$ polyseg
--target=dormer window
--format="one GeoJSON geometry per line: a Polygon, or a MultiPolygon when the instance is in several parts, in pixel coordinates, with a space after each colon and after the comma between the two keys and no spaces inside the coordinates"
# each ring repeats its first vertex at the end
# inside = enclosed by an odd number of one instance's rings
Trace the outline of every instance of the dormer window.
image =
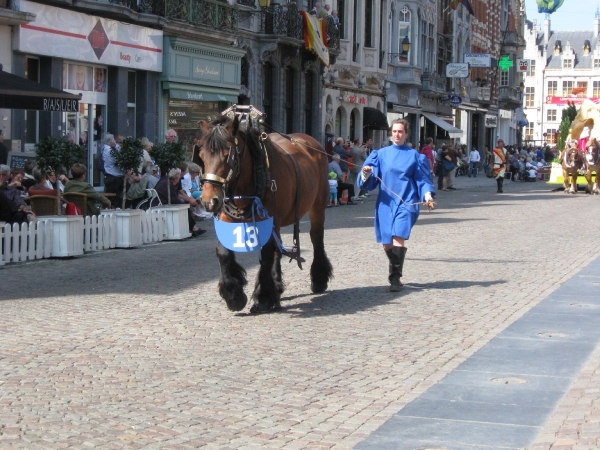
{"type": "Polygon", "coordinates": [[[560,39],[555,42],[554,50],[554,54],[560,54],[562,51],[562,47],[560,39]]]}
{"type": "Polygon", "coordinates": [[[563,68],[567,69],[572,68],[573,68],[573,60],[570,58],[567,58],[563,59],[563,68]]]}
{"type": "Polygon", "coordinates": [[[593,68],[596,69],[600,69],[600,58],[594,58],[593,63],[593,68]]]}
{"type": "Polygon", "coordinates": [[[585,40],[584,42],[583,49],[583,54],[588,56],[591,50],[591,45],[589,40],[585,40]]]}

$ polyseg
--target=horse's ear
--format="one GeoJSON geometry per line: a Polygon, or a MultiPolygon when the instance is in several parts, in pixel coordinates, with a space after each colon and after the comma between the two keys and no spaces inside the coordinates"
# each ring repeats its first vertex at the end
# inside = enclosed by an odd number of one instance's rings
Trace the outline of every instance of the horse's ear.
{"type": "Polygon", "coordinates": [[[200,128],[202,135],[203,135],[207,134],[210,130],[210,124],[204,120],[200,120],[197,122],[200,128]]]}

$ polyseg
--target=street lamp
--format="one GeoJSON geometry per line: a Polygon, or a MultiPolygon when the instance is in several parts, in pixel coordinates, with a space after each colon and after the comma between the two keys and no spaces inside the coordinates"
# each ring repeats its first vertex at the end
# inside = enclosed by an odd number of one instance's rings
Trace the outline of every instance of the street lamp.
{"type": "Polygon", "coordinates": [[[262,8],[266,8],[270,6],[271,2],[271,0],[258,0],[259,2],[259,6],[262,8]]]}
{"type": "Polygon", "coordinates": [[[409,39],[408,36],[405,36],[402,41],[401,44],[402,52],[404,55],[408,55],[408,52],[409,54],[411,44],[409,39]]]}

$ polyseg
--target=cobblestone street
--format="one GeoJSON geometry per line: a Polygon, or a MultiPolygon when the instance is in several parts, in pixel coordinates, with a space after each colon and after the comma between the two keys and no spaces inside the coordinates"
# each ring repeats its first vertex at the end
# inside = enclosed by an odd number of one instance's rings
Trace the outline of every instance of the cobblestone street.
{"type": "MultiPolygon", "coordinates": [[[[325,246],[334,267],[335,278],[325,294],[310,294],[309,266],[312,259],[307,221],[302,223],[301,246],[307,262],[302,270],[285,259],[282,312],[263,315],[230,312],[217,292],[218,264],[215,255],[215,235],[210,221],[201,224],[209,230],[203,237],[127,250],[104,251],[69,260],[46,260],[0,267],[0,448],[148,449],[252,449],[350,449],[365,439],[399,410],[426,391],[599,255],[600,239],[597,216],[600,200],[597,196],[564,194],[543,183],[505,182],[505,195],[496,194],[495,181],[482,177],[456,179],[457,191],[437,193],[438,209],[430,213],[423,211],[409,241],[401,293],[388,293],[386,256],[374,237],[373,214],[376,193],[359,205],[327,209],[325,246]]],[[[600,417],[597,404],[600,357],[598,348],[544,427],[532,449],[590,449],[599,447],[600,417]]],[[[259,255],[252,253],[237,257],[248,270],[248,295],[253,287],[259,255]]],[[[291,245],[291,229],[285,229],[284,244],[291,245]]]]}

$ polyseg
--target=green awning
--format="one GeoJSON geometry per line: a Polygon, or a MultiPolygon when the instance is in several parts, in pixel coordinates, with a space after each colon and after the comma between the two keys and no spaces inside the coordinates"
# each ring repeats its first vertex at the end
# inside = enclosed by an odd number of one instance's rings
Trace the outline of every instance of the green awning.
{"type": "Polygon", "coordinates": [[[192,101],[220,101],[224,102],[237,103],[239,92],[232,89],[218,88],[203,86],[183,84],[184,83],[163,82],[163,88],[169,91],[169,95],[171,99],[187,100],[192,101]]]}

